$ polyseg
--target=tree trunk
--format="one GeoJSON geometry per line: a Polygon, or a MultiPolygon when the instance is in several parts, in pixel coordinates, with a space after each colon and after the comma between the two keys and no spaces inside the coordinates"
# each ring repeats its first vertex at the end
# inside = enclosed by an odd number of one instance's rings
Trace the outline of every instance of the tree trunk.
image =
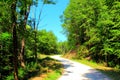
{"type": "Polygon", "coordinates": [[[21,53],[20,51],[19,56],[21,67],[25,68],[25,64],[24,57],[25,45],[25,40],[26,39],[22,38],[21,45],[21,53]]]}
{"type": "Polygon", "coordinates": [[[19,80],[18,77],[18,52],[17,48],[18,50],[17,43],[17,36],[16,25],[17,27],[16,22],[16,5],[17,1],[16,0],[14,1],[13,2],[11,6],[11,12],[12,10],[11,15],[11,17],[13,30],[13,56],[14,70],[14,80],[19,80]]]}
{"type": "Polygon", "coordinates": [[[108,56],[106,52],[105,58],[106,66],[108,67],[109,66],[108,63],[108,56]]]}
{"type": "MultiPolygon", "coordinates": [[[[21,41],[21,50],[19,54],[20,61],[21,67],[25,68],[25,62],[24,58],[25,48],[25,37],[24,39],[25,36],[24,34],[23,37],[21,41]]],[[[26,34],[26,26],[27,20],[30,10],[30,5],[27,9],[26,2],[26,0],[25,1],[25,9],[26,7],[24,14],[24,24],[23,25],[24,29],[24,33],[26,34]]]]}
{"type": "Polygon", "coordinates": [[[34,20],[34,42],[35,40],[34,49],[35,59],[37,63],[37,30],[36,25],[34,20]]]}
{"type": "Polygon", "coordinates": [[[2,54],[2,44],[0,44],[0,54],[2,54]]]}
{"type": "Polygon", "coordinates": [[[35,40],[34,49],[35,59],[37,63],[37,31],[35,31],[34,36],[34,42],[35,40]]]}
{"type": "Polygon", "coordinates": [[[18,55],[17,46],[17,36],[15,24],[14,23],[13,34],[13,49],[14,55],[13,53],[14,57],[13,56],[14,60],[13,58],[14,68],[14,80],[18,80],[18,61],[17,56],[18,58],[17,53],[18,55]]]}

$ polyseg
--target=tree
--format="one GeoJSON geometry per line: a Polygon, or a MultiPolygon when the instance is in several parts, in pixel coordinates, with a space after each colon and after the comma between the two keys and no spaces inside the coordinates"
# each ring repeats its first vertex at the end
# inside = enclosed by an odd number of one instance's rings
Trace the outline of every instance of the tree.
{"type": "Polygon", "coordinates": [[[63,27],[65,30],[68,36],[69,47],[70,45],[71,47],[76,46],[72,49],[78,49],[77,52],[79,56],[83,55],[83,57],[89,57],[89,56],[94,60],[98,62],[106,62],[107,66],[114,66],[120,63],[116,61],[119,61],[119,48],[118,50],[119,44],[119,17],[119,12],[120,4],[119,0],[115,1],[117,0],[79,0],[73,1],[75,0],[70,0],[70,2],[63,15],[64,22],[63,27]]]}
{"type": "Polygon", "coordinates": [[[13,30],[12,33],[13,31],[13,50],[14,60],[13,58],[14,62],[14,79],[17,80],[18,80],[18,61],[17,57],[18,53],[18,48],[17,43],[18,45],[17,38],[17,33],[16,29],[17,25],[16,20],[17,22],[16,11],[16,5],[17,1],[15,0],[13,0],[12,4],[11,5],[11,18],[13,30]]]}
{"type": "Polygon", "coordinates": [[[12,35],[10,33],[6,32],[4,34],[4,32],[0,34],[0,61],[1,59],[0,63],[1,67],[0,68],[1,79],[2,79],[6,76],[4,75],[8,75],[10,73],[11,67],[14,65],[11,63],[12,59],[10,59],[12,56],[11,52],[12,54],[12,47],[11,49],[12,43],[12,37],[11,39],[12,35]]]}
{"type": "Polygon", "coordinates": [[[49,54],[57,54],[58,53],[57,48],[57,39],[55,35],[50,31],[48,32],[45,30],[41,30],[40,32],[39,30],[37,35],[38,37],[37,36],[38,40],[39,43],[37,43],[38,45],[38,50],[40,53],[49,54]]]}
{"type": "Polygon", "coordinates": [[[68,45],[68,42],[66,41],[62,42],[58,42],[58,50],[60,54],[64,54],[70,51],[71,50],[68,45]]]}
{"type": "MultiPolygon", "coordinates": [[[[13,46],[10,47],[14,49],[11,49],[14,51],[10,52],[14,54],[12,55],[14,59],[13,58],[14,68],[14,76],[15,80],[18,80],[18,69],[17,71],[18,63],[18,52],[19,46],[18,48],[19,42],[18,34],[19,35],[22,33],[19,33],[19,30],[22,29],[21,31],[24,30],[26,25],[27,21],[28,14],[30,5],[31,2],[29,0],[27,1],[28,0],[23,1],[17,0],[13,0],[11,1],[8,0],[4,1],[0,1],[0,3],[2,7],[0,9],[3,11],[0,13],[2,17],[0,19],[1,32],[8,32],[14,36],[12,36],[13,46]],[[6,21],[8,22],[6,25],[6,21]],[[5,6],[2,6],[3,4],[5,6]],[[8,14],[9,13],[11,14],[8,14]],[[24,26],[24,29],[23,28],[24,26]]],[[[21,48],[21,52],[25,52],[24,51],[24,45],[22,45],[23,48],[21,48]]],[[[22,57],[23,57],[21,54],[21,60],[20,58],[21,64],[23,60],[22,57]]],[[[24,42],[23,40],[22,42],[24,42]]]]}
{"type": "Polygon", "coordinates": [[[19,27],[19,31],[21,39],[21,46],[19,54],[19,59],[22,67],[25,68],[24,54],[25,50],[25,38],[27,33],[26,30],[26,26],[28,18],[30,12],[30,8],[32,5],[36,5],[37,4],[33,4],[37,2],[37,0],[34,1],[30,0],[25,0],[23,1],[18,1],[17,7],[18,11],[17,11],[19,18],[18,17],[19,24],[18,22],[20,29],[19,27]],[[21,33],[22,33],[22,34],[21,35],[21,33]]]}
{"type": "MultiPolygon", "coordinates": [[[[36,61],[37,63],[37,34],[38,28],[41,18],[41,16],[44,5],[49,4],[55,4],[55,1],[53,0],[42,0],[41,9],[40,7],[40,12],[38,14],[38,18],[36,17],[37,13],[36,12],[32,12],[34,13],[34,17],[32,18],[31,19],[31,23],[30,23],[33,29],[33,34],[34,32],[33,36],[34,34],[34,52],[36,61]]],[[[37,6],[33,6],[34,10],[35,10],[37,6]]]]}

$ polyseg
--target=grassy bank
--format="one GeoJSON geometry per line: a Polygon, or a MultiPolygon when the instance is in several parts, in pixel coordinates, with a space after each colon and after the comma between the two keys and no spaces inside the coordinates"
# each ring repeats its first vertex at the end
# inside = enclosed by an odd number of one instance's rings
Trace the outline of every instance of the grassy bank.
{"type": "Polygon", "coordinates": [[[42,80],[57,80],[59,76],[60,78],[61,74],[61,71],[60,70],[56,70],[54,71],[53,71],[47,74],[47,76],[42,80]]]}

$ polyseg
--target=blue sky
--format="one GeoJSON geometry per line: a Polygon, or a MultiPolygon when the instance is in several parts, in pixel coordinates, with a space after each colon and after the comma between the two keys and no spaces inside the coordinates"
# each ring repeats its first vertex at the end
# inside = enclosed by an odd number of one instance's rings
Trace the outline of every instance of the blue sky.
{"type": "MultiPolygon", "coordinates": [[[[49,4],[51,5],[45,5],[43,8],[42,15],[41,16],[41,20],[39,26],[38,30],[39,28],[41,30],[42,29],[46,29],[48,31],[52,31],[57,37],[58,41],[63,41],[67,40],[67,39],[66,35],[62,33],[63,30],[61,24],[62,26],[62,22],[60,21],[60,17],[63,13],[63,12],[67,6],[69,2],[69,0],[56,0],[56,4],[54,5],[49,4]]],[[[40,1],[36,10],[37,14],[38,14],[41,8],[41,3],[40,1]]],[[[35,10],[32,10],[32,15],[34,11],[35,10]]],[[[38,15],[37,16],[38,18],[38,15]]]]}

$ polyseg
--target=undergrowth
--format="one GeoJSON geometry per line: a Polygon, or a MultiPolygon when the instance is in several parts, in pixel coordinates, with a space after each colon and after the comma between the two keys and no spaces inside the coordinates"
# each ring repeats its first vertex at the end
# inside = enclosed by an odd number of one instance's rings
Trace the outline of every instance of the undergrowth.
{"type": "MultiPolygon", "coordinates": [[[[31,57],[31,58],[26,59],[27,63],[26,61],[26,67],[24,68],[18,67],[18,72],[19,80],[36,80],[36,79],[33,78],[40,76],[38,77],[41,78],[37,80],[54,80],[55,80],[62,74],[63,66],[61,63],[56,60],[53,59],[45,55],[42,55],[38,56],[38,60],[37,64],[35,59],[31,57]],[[46,76],[43,76],[44,75],[46,76]]],[[[14,80],[13,72],[12,72],[3,79],[1,80],[14,80]]]]}
{"type": "Polygon", "coordinates": [[[62,73],[61,70],[56,70],[54,71],[53,71],[47,74],[47,77],[42,80],[55,80],[60,76],[61,76],[62,73]]]}
{"type": "Polygon", "coordinates": [[[30,80],[38,80],[34,78],[38,77],[39,80],[56,80],[62,73],[63,69],[63,65],[58,61],[49,57],[45,57],[43,58],[38,60],[39,64],[40,62],[39,66],[40,64],[40,69],[38,73],[39,74],[33,75],[35,76],[30,76],[32,77],[28,79],[30,80]]]}

